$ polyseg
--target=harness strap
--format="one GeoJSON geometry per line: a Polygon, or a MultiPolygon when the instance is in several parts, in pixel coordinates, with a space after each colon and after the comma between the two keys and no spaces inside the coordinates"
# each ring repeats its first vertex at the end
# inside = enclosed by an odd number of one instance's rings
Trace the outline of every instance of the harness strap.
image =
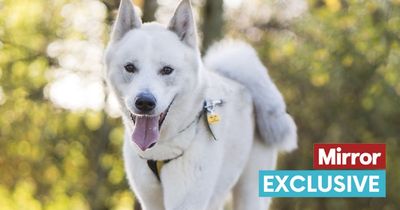
{"type": "Polygon", "coordinates": [[[158,161],[154,160],[147,160],[147,162],[148,166],[155,176],[156,176],[157,180],[161,182],[160,176],[160,172],[163,165],[171,161],[171,160],[158,161]]]}

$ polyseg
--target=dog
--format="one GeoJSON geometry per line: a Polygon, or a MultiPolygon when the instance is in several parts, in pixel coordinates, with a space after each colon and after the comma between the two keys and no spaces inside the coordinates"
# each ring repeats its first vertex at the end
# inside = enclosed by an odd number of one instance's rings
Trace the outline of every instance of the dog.
{"type": "Polygon", "coordinates": [[[275,170],[278,151],[291,151],[297,147],[297,135],[296,126],[291,116],[287,113],[283,97],[269,76],[266,69],[259,59],[255,50],[248,44],[238,41],[223,41],[212,46],[202,60],[198,46],[196,27],[190,0],[181,0],[168,26],[152,22],[143,24],[134,9],[130,0],[122,0],[105,55],[105,74],[107,83],[118,99],[125,128],[123,148],[124,165],[129,184],[144,210],[222,210],[226,198],[231,196],[235,210],[264,210],[268,208],[271,199],[258,197],[258,171],[262,169],[275,170]]]}

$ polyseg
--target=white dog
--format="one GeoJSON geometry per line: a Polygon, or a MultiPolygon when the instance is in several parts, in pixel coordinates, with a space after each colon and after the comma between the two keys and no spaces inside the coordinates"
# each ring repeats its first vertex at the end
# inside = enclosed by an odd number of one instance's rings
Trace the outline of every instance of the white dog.
{"type": "Polygon", "coordinates": [[[203,63],[198,49],[196,27],[189,0],[183,0],[180,4],[167,27],[154,23],[143,24],[135,12],[130,0],[122,0],[106,54],[106,75],[108,83],[117,96],[122,110],[125,129],[123,152],[125,167],[130,186],[145,210],[221,210],[227,197],[232,191],[234,210],[266,210],[270,200],[258,197],[258,171],[262,169],[274,169],[278,150],[288,151],[297,147],[297,137],[295,123],[287,113],[283,98],[268,75],[267,71],[258,58],[254,49],[242,42],[226,41],[211,48],[205,57],[203,63]]]}

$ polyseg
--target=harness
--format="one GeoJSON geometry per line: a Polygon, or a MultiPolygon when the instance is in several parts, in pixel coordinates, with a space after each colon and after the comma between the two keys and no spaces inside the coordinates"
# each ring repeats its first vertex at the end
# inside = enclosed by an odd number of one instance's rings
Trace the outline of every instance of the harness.
{"type": "MultiPolygon", "coordinates": [[[[206,116],[205,121],[207,126],[207,130],[208,130],[212,138],[216,141],[217,139],[212,129],[212,124],[217,124],[220,120],[220,115],[215,112],[215,108],[216,106],[220,106],[224,103],[223,102],[222,100],[205,100],[203,104],[203,106],[201,110],[197,115],[195,119],[185,127],[185,128],[178,132],[178,134],[182,133],[192,126],[197,125],[204,114],[206,116]]],[[[161,182],[160,175],[161,169],[163,166],[171,161],[183,156],[183,153],[179,155],[178,156],[171,159],[163,160],[147,160],[147,164],[149,168],[153,173],[159,182],[161,182]]]]}
{"type": "Polygon", "coordinates": [[[153,173],[156,177],[159,182],[161,182],[160,175],[161,167],[162,169],[163,165],[171,161],[173,159],[169,159],[169,160],[158,161],[154,160],[147,160],[147,164],[149,168],[153,173]]]}

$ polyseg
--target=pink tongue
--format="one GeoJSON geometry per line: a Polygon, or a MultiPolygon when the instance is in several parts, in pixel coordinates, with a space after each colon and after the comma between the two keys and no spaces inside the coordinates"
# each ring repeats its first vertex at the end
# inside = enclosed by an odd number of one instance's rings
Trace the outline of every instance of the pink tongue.
{"type": "Polygon", "coordinates": [[[158,116],[153,117],[141,116],[137,116],[135,122],[135,127],[132,135],[132,139],[138,146],[143,152],[147,149],[158,140],[159,136],[159,121],[160,117],[158,116]]]}

